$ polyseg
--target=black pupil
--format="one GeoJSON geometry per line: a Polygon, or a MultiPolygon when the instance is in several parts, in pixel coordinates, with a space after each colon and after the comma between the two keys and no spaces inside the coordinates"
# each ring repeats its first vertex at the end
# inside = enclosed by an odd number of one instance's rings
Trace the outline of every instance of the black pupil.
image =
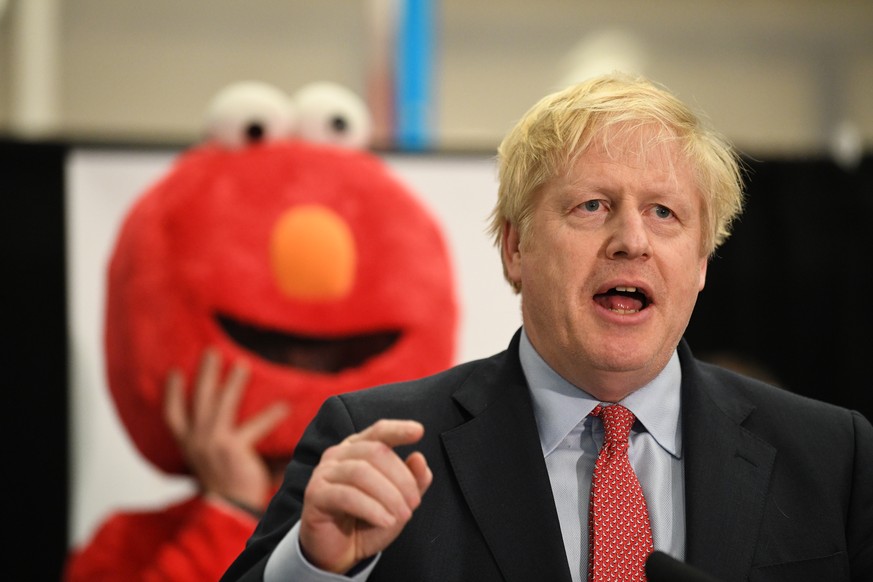
{"type": "Polygon", "coordinates": [[[340,116],[334,116],[331,120],[330,124],[333,129],[338,133],[342,133],[346,131],[348,127],[348,122],[344,117],[340,116]]]}
{"type": "Polygon", "coordinates": [[[246,131],[246,135],[249,141],[253,142],[257,142],[262,140],[264,136],[264,128],[262,124],[258,122],[252,122],[247,126],[246,131]]]}

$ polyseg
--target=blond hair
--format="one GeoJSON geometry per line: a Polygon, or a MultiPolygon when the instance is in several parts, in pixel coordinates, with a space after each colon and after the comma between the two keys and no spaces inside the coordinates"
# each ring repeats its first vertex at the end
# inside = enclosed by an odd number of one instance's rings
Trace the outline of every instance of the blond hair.
{"type": "Polygon", "coordinates": [[[711,255],[729,236],[732,223],[743,208],[742,178],[739,157],[725,139],[703,123],[702,119],[670,92],[644,78],[615,73],[593,78],[547,96],[532,107],[506,136],[498,148],[499,185],[497,202],[491,216],[489,231],[500,249],[507,222],[516,225],[523,240],[528,232],[536,194],[543,185],[570,167],[603,129],[620,124],[626,127],[655,126],[663,138],[675,140],[691,165],[702,200],[702,254],[711,255]]]}

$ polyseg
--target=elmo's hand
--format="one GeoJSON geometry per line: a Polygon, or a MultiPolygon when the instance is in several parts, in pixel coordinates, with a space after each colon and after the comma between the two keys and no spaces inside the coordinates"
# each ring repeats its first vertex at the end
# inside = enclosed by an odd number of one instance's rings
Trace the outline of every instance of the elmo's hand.
{"type": "Polygon", "coordinates": [[[258,514],[264,509],[274,487],[273,478],[267,465],[257,452],[255,446],[258,441],[272,431],[288,413],[288,406],[281,402],[274,403],[240,425],[236,423],[238,408],[248,377],[248,367],[242,362],[235,363],[222,383],[220,356],[215,349],[207,349],[202,360],[193,395],[193,401],[189,411],[185,401],[185,379],[179,370],[170,371],[166,383],[164,418],[184,454],[190,468],[207,497],[217,497],[258,514]]]}

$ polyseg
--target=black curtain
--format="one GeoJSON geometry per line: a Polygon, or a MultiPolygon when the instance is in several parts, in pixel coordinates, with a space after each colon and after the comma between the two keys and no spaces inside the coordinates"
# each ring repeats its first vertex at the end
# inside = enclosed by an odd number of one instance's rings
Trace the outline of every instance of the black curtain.
{"type": "Polygon", "coordinates": [[[873,359],[873,311],[870,304],[873,292],[873,157],[867,156],[856,169],[844,169],[829,159],[747,161],[747,207],[733,234],[709,265],[707,284],[699,299],[687,336],[697,356],[718,361],[728,354],[758,368],[788,390],[858,410],[873,420],[873,381],[870,376],[873,359]]]}
{"type": "Polygon", "coordinates": [[[64,196],[64,165],[66,147],[59,144],[26,144],[0,141],[0,189],[3,198],[2,231],[4,317],[2,358],[4,523],[8,534],[4,547],[4,572],[19,572],[22,578],[32,580],[59,580],[67,549],[68,499],[68,398],[64,196]]]}

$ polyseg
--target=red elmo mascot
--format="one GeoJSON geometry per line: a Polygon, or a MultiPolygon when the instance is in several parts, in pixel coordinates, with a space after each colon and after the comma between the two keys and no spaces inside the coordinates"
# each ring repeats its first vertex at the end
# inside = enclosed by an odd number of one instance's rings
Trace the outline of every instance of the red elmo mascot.
{"type": "Polygon", "coordinates": [[[341,87],[327,84],[310,85],[290,99],[272,86],[241,82],[218,94],[209,109],[207,142],[182,154],[163,178],[140,197],[123,222],[109,266],[105,338],[109,388],[120,417],[140,453],[164,472],[191,475],[200,487],[197,496],[166,508],[112,514],[88,543],[72,552],[65,575],[68,581],[128,580],[194,581],[217,580],[243,547],[268,499],[277,487],[298,438],[323,401],[333,394],[434,373],[453,363],[458,310],[452,268],[440,226],[412,193],[375,155],[364,151],[369,139],[369,116],[358,98],[341,87]]]}

